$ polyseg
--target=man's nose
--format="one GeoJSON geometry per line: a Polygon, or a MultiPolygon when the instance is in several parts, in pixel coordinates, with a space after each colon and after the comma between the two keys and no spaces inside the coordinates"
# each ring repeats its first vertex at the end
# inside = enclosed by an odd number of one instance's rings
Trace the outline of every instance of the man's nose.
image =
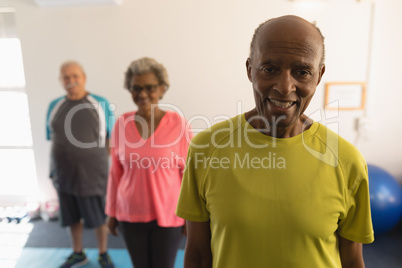
{"type": "Polygon", "coordinates": [[[281,93],[282,95],[286,96],[290,94],[291,92],[296,91],[296,88],[294,79],[290,71],[283,71],[277,78],[274,89],[281,93]]]}

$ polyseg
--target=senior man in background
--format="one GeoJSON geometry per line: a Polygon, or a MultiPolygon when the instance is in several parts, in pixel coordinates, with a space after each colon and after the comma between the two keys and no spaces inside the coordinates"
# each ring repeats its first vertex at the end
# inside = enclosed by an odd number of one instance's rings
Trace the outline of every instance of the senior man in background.
{"type": "Polygon", "coordinates": [[[99,252],[98,262],[102,268],[113,268],[114,266],[107,252],[107,240],[108,230],[105,223],[106,216],[104,212],[106,188],[108,175],[108,139],[115,120],[108,101],[104,98],[88,92],[85,87],[86,83],[86,75],[81,65],[74,61],[69,61],[62,64],[60,70],[60,81],[66,91],[66,95],[51,101],[47,115],[47,138],[52,141],[51,154],[51,177],[57,192],[59,200],[61,226],[70,228],[73,252],[60,267],[62,268],[79,267],[84,265],[89,261],[84,252],[82,238],[84,228],[94,228],[97,240],[99,252]]]}

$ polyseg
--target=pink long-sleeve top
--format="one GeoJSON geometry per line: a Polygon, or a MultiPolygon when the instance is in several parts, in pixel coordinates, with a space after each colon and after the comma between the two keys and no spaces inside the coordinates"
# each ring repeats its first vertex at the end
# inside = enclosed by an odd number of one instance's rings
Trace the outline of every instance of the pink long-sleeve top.
{"type": "Polygon", "coordinates": [[[134,120],[135,112],[126,113],[119,117],[113,129],[111,143],[111,154],[112,162],[108,182],[106,204],[106,214],[120,221],[131,222],[148,222],[156,220],[160,227],[176,227],[184,225],[184,220],[175,215],[175,211],[178,199],[187,152],[188,146],[192,133],[186,120],[173,112],[167,111],[154,132],[147,140],[143,139],[138,131],[134,120]]]}

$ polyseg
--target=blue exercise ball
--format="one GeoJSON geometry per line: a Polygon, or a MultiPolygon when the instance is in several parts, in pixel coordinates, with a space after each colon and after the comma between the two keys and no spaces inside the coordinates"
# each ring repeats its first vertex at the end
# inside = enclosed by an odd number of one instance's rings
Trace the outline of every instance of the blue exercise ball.
{"type": "Polygon", "coordinates": [[[402,214],[402,188],[398,181],[391,175],[383,169],[373,165],[368,165],[370,199],[371,213],[374,231],[376,235],[382,234],[390,230],[396,226],[401,218],[402,214]]]}

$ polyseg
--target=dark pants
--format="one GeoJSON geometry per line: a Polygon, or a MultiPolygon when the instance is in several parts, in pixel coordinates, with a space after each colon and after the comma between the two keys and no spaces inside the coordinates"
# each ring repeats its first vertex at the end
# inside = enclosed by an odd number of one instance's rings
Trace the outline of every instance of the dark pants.
{"type": "Polygon", "coordinates": [[[169,228],[159,227],[156,221],[145,223],[139,223],[119,222],[119,228],[122,234],[133,264],[135,268],[173,268],[176,256],[182,237],[182,227],[173,227],[169,228]]]}

